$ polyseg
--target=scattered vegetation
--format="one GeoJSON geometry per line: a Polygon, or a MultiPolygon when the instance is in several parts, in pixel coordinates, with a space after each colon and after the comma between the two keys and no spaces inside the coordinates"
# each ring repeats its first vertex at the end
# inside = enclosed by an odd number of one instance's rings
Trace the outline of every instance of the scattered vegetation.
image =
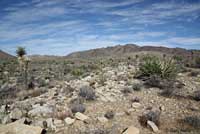
{"type": "Polygon", "coordinates": [[[197,101],[200,101],[200,90],[195,92],[194,93],[193,99],[197,101]]]}
{"type": "Polygon", "coordinates": [[[81,104],[78,104],[74,103],[71,107],[72,114],[73,113],[77,113],[78,112],[83,113],[87,110],[86,109],[85,105],[81,104]]]}
{"type": "Polygon", "coordinates": [[[95,100],[96,98],[95,92],[93,88],[89,86],[84,86],[80,88],[79,95],[80,96],[86,99],[87,100],[95,100]]]}
{"type": "Polygon", "coordinates": [[[162,59],[162,60],[157,57],[153,56],[148,56],[147,58],[147,56],[143,58],[143,61],[140,66],[139,70],[141,75],[144,76],[149,77],[155,75],[160,77],[164,79],[171,79],[176,77],[177,73],[177,68],[175,62],[171,59],[162,59]]]}
{"type": "Polygon", "coordinates": [[[192,127],[199,129],[200,127],[200,117],[198,116],[188,116],[190,117],[185,117],[183,120],[183,122],[191,126],[192,127]]]}
{"type": "Polygon", "coordinates": [[[105,117],[108,119],[113,119],[115,115],[114,111],[110,110],[106,112],[104,116],[105,117]]]}
{"type": "Polygon", "coordinates": [[[140,91],[142,86],[143,85],[137,83],[132,85],[132,89],[135,91],[140,91]]]}

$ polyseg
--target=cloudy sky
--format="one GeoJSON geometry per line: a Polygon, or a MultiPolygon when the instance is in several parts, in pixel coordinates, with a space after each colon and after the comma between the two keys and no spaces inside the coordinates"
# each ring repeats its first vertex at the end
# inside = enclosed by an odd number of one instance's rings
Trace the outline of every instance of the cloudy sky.
{"type": "Polygon", "coordinates": [[[116,45],[121,44],[132,43],[140,45],[149,45],[175,47],[180,47],[190,49],[200,49],[200,0],[0,0],[0,49],[10,53],[14,54],[17,46],[25,46],[29,54],[41,54],[62,55],[66,55],[71,52],[116,45]]]}

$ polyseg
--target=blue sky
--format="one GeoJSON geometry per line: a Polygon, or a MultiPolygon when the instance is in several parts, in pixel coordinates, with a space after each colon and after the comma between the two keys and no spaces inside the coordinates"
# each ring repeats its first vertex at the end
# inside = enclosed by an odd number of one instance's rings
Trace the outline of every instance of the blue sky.
{"type": "Polygon", "coordinates": [[[0,0],[0,49],[10,53],[14,54],[17,46],[24,46],[27,50],[29,54],[62,55],[66,55],[72,52],[121,44],[132,43],[140,45],[148,45],[174,47],[180,47],[190,49],[200,49],[200,0],[0,0]]]}

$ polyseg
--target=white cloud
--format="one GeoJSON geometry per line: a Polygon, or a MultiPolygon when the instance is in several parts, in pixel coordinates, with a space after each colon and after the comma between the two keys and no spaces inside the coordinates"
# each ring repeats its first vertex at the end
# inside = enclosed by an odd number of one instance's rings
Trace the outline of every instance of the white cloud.
{"type": "Polygon", "coordinates": [[[185,45],[200,45],[200,37],[174,37],[166,40],[168,41],[168,42],[173,44],[176,43],[174,44],[178,44],[182,45],[180,44],[185,45]]]}

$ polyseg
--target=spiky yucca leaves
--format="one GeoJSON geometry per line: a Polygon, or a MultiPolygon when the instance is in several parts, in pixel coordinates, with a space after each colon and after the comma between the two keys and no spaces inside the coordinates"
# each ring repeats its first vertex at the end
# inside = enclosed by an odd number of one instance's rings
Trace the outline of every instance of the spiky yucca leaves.
{"type": "Polygon", "coordinates": [[[20,57],[24,57],[22,56],[26,55],[26,52],[24,47],[18,47],[16,51],[17,56],[20,57]]]}
{"type": "Polygon", "coordinates": [[[139,69],[142,76],[148,76],[148,77],[152,75],[161,75],[162,73],[162,69],[160,61],[157,57],[153,56],[148,56],[147,58],[147,56],[143,58],[143,63],[141,64],[139,69]]]}
{"type": "Polygon", "coordinates": [[[142,76],[146,76],[148,77],[153,76],[155,75],[160,77],[164,79],[168,79],[175,78],[177,74],[178,70],[177,71],[177,66],[174,61],[173,59],[163,58],[165,59],[159,59],[158,57],[154,56],[143,57],[143,62],[140,66],[139,70],[142,76]]]}
{"type": "Polygon", "coordinates": [[[161,64],[162,64],[162,73],[161,77],[164,78],[175,78],[178,72],[177,67],[177,66],[173,60],[174,59],[164,59],[161,64]]]}

